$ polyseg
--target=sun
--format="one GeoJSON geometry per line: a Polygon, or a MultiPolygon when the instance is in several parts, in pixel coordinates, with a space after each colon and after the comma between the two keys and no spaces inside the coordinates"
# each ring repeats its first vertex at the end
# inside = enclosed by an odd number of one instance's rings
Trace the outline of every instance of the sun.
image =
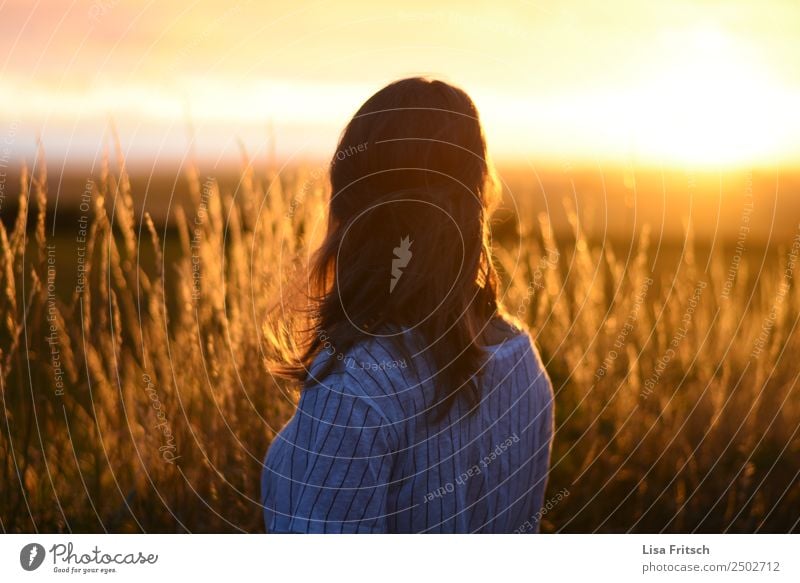
{"type": "Polygon", "coordinates": [[[784,90],[771,79],[766,68],[753,60],[735,38],[715,28],[704,27],[676,36],[672,50],[665,60],[642,85],[634,90],[630,103],[633,122],[630,129],[635,150],[659,161],[702,166],[724,166],[752,162],[770,162],[770,158],[780,155],[784,146],[777,130],[786,116],[784,90]]]}

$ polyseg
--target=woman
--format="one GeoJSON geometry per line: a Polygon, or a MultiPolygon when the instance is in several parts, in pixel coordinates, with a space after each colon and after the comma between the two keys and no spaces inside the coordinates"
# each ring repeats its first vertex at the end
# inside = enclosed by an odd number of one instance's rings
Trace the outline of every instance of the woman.
{"type": "Polygon", "coordinates": [[[390,84],[370,98],[347,125],[330,166],[331,195],[327,233],[311,269],[312,306],[310,327],[289,329],[287,346],[301,346],[300,356],[284,355],[280,372],[303,384],[296,414],[272,442],[261,481],[266,531],[283,533],[536,532],[547,478],[553,427],[553,395],[550,381],[530,338],[502,309],[489,240],[489,219],[497,194],[476,107],[463,91],[441,81],[413,77],[390,84]]]}

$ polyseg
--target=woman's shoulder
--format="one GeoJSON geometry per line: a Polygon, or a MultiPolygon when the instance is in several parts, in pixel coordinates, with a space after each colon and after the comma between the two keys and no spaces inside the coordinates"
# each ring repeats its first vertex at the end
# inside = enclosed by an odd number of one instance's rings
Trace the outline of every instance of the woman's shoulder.
{"type": "MultiPolygon", "coordinates": [[[[518,362],[523,359],[527,359],[532,365],[531,374],[541,377],[549,384],[550,380],[533,335],[525,326],[510,320],[497,317],[487,326],[487,330],[483,337],[485,346],[494,359],[511,359],[518,362]]],[[[522,372],[525,368],[515,367],[522,372]]]]}
{"type": "Polygon", "coordinates": [[[482,335],[482,343],[487,346],[495,346],[516,338],[520,336],[529,336],[528,332],[518,323],[514,323],[500,316],[496,316],[489,321],[484,328],[482,335]]]}
{"type": "Polygon", "coordinates": [[[367,335],[343,349],[330,341],[323,343],[317,355],[309,368],[309,378],[313,379],[320,370],[326,373],[344,375],[353,371],[385,371],[406,368],[408,364],[405,352],[400,345],[404,340],[395,336],[405,336],[404,331],[397,334],[367,335]]]}
{"type": "Polygon", "coordinates": [[[373,400],[384,399],[400,390],[407,384],[410,365],[409,359],[413,357],[414,351],[400,344],[404,340],[387,335],[368,335],[344,350],[338,350],[333,346],[324,346],[311,365],[305,384],[304,390],[316,387],[334,387],[338,391],[373,400]]]}
{"type": "Polygon", "coordinates": [[[398,394],[404,390],[404,370],[408,365],[382,339],[366,338],[345,351],[323,350],[315,359],[310,368],[302,390],[298,410],[322,422],[329,422],[332,416],[338,415],[342,411],[357,411],[353,414],[376,419],[392,433],[392,440],[399,439],[395,426],[404,415],[398,394]]]}

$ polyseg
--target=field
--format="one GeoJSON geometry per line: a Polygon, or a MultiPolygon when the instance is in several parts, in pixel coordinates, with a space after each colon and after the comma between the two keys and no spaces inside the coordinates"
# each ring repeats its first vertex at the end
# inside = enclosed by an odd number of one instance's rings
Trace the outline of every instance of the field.
{"type": "MultiPolygon", "coordinates": [[[[0,437],[0,526],[4,532],[175,532],[262,531],[258,486],[263,456],[273,436],[291,415],[296,391],[266,373],[264,332],[271,308],[282,305],[286,285],[321,235],[326,194],[320,169],[262,170],[245,163],[237,177],[213,180],[189,165],[179,180],[185,195],[172,200],[173,187],[129,178],[120,159],[75,190],[55,220],[54,193],[41,162],[6,187],[0,236],[0,378],[5,416],[0,437]],[[16,219],[9,214],[15,192],[20,192],[16,219]],[[147,201],[159,207],[151,221],[147,201]]],[[[508,310],[529,324],[556,390],[557,429],[542,529],[546,532],[796,532],[800,523],[800,402],[798,398],[800,289],[794,277],[800,244],[796,209],[769,204],[770,175],[732,177],[737,194],[719,201],[701,176],[672,176],[684,185],[668,202],[642,190],[659,188],[657,180],[626,171],[573,175],[564,167],[559,185],[543,187],[530,172],[517,177],[496,220],[495,246],[508,310]],[[659,202],[642,208],[633,203],[645,195],[659,202]]]]}

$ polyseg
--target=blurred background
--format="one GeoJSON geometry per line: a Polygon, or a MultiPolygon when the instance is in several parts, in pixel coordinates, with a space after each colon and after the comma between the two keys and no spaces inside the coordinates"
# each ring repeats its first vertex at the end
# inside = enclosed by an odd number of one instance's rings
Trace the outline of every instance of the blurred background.
{"type": "Polygon", "coordinates": [[[343,126],[368,96],[389,82],[409,75],[433,75],[463,87],[477,103],[503,187],[504,203],[495,217],[495,242],[509,310],[531,326],[556,389],[558,420],[544,531],[795,531],[800,520],[800,409],[797,397],[800,291],[793,278],[800,244],[800,4],[790,1],[608,1],[404,2],[401,7],[373,2],[148,1],[111,0],[31,2],[7,0],[0,5],[0,213],[3,282],[0,372],[6,421],[0,440],[3,477],[0,507],[3,531],[258,531],[261,527],[257,495],[261,459],[271,439],[292,412],[296,392],[266,373],[262,340],[269,309],[282,301],[282,277],[311,251],[323,225],[327,166],[343,126]]]}
{"type": "MultiPolygon", "coordinates": [[[[36,3],[13,0],[3,4],[2,71],[0,97],[5,183],[14,183],[21,160],[32,164],[39,139],[46,151],[50,173],[59,175],[58,206],[67,211],[76,204],[86,175],[97,172],[113,126],[131,173],[148,181],[173,179],[189,159],[207,173],[237,170],[244,150],[255,165],[282,167],[326,162],[344,125],[365,98],[393,79],[422,73],[440,77],[466,88],[478,105],[495,162],[507,172],[508,190],[526,199],[560,198],[570,186],[558,178],[565,174],[584,183],[579,195],[615,211],[599,218],[614,223],[636,203],[639,219],[664,226],[665,235],[681,236],[681,221],[690,215],[714,218],[695,222],[705,237],[736,235],[740,210],[732,204],[748,172],[760,197],[751,237],[761,240],[793,231],[791,193],[797,189],[800,143],[798,10],[792,2],[772,2],[768,11],[754,2],[654,3],[619,0],[601,6],[583,1],[474,3],[466,10],[457,2],[409,2],[395,9],[370,2],[175,2],[143,3],[114,0],[36,3]],[[702,177],[693,193],[688,193],[686,171],[702,177]]],[[[168,196],[149,196],[145,207],[156,217],[166,219],[168,196]]],[[[138,208],[145,208],[141,189],[136,194],[138,208]]]]}

